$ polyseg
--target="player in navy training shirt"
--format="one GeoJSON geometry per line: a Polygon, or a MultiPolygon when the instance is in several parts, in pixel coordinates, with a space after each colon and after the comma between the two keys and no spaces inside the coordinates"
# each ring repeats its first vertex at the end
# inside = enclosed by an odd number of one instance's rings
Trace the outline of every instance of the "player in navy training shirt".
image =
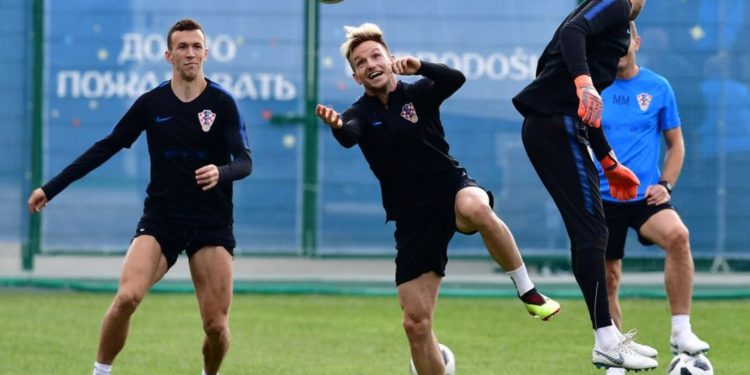
{"type": "Polygon", "coordinates": [[[637,194],[638,179],[629,169],[619,164],[600,126],[602,102],[599,92],[611,84],[616,76],[618,59],[626,53],[630,42],[629,22],[636,18],[646,0],[587,0],[574,9],[561,23],[539,59],[536,78],[513,99],[513,104],[524,117],[522,136],[525,149],[533,166],[561,213],[571,244],[572,271],[586,301],[595,339],[591,362],[598,367],[619,367],[634,370],[657,368],[657,361],[635,351],[632,337],[625,337],[613,324],[609,311],[605,272],[605,252],[607,240],[607,230],[598,183],[598,177],[592,154],[602,165],[613,196],[621,201],[632,198],[637,194]]]}
{"type": "Polygon", "coordinates": [[[382,199],[387,219],[396,221],[396,281],[400,303],[403,310],[403,324],[409,342],[414,365],[420,374],[445,374],[444,365],[432,327],[432,319],[441,280],[445,273],[448,243],[457,231],[467,234],[480,233],[490,254],[512,279],[529,313],[547,320],[559,311],[559,304],[537,292],[529,277],[510,230],[493,212],[491,194],[479,186],[450,154],[439,112],[440,104],[459,89],[465,81],[463,73],[444,65],[420,61],[413,57],[392,57],[379,28],[373,24],[364,24],[358,27],[346,27],[347,39],[340,50],[354,71],[353,78],[364,87],[365,94],[341,115],[331,108],[318,104],[317,115],[331,127],[335,138],[345,147],[359,146],[381,186],[382,199]],[[425,77],[413,83],[397,81],[394,74],[419,75],[425,77]]]}
{"type": "Polygon", "coordinates": [[[40,212],[45,205],[70,184],[102,164],[123,148],[129,148],[142,132],[146,131],[151,167],[150,178],[142,216],[124,261],[118,291],[103,320],[97,357],[93,375],[109,374],[113,361],[125,344],[130,318],[150,288],[164,276],[183,250],[187,253],[205,333],[203,348],[204,374],[217,374],[222,360],[230,344],[228,317],[232,296],[232,258],[235,241],[232,228],[233,222],[232,183],[251,174],[252,164],[243,122],[233,97],[217,84],[204,77],[203,64],[208,54],[201,26],[193,20],[186,19],[177,22],[168,32],[168,49],[165,53],[166,60],[172,65],[172,79],[139,97],[108,136],[97,142],[44,186],[33,191],[27,203],[31,212],[40,212]]]}

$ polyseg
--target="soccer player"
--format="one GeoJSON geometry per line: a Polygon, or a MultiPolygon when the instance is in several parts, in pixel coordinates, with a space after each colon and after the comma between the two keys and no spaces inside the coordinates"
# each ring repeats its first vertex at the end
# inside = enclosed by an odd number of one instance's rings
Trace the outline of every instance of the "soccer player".
{"type": "Polygon", "coordinates": [[[463,85],[465,78],[461,72],[440,64],[425,62],[409,56],[392,57],[379,26],[367,23],[357,27],[345,26],[347,38],[341,47],[341,52],[353,70],[353,79],[364,88],[364,94],[341,115],[333,109],[322,105],[316,107],[317,114],[332,130],[333,135],[342,146],[349,148],[358,144],[380,184],[386,219],[396,221],[396,283],[403,314],[403,326],[409,342],[412,358],[419,374],[444,374],[444,365],[433,329],[433,314],[442,278],[445,274],[448,244],[457,231],[466,234],[480,233],[491,256],[511,277],[529,313],[546,321],[559,311],[561,305],[536,291],[530,279],[510,230],[495,214],[492,208],[492,195],[477,184],[450,154],[440,117],[440,105],[463,85]],[[424,76],[413,84],[396,80],[397,74],[424,76]]]}
{"type": "Polygon", "coordinates": [[[232,259],[235,242],[232,226],[233,222],[232,183],[251,174],[252,163],[243,122],[234,99],[228,92],[204,76],[203,64],[208,55],[205,37],[199,24],[195,20],[183,19],[174,24],[167,34],[168,48],[164,56],[172,66],[172,79],[139,97],[114,128],[110,134],[96,143],[45,185],[34,190],[27,202],[31,213],[38,212],[68,185],[99,166],[123,148],[130,147],[142,132],[146,132],[150,159],[151,177],[144,205],[144,211],[124,260],[118,291],[103,320],[93,375],[109,374],[114,360],[125,344],[131,317],[150,288],[165,275],[183,250],[187,253],[205,335],[203,346],[204,374],[218,374],[221,363],[230,344],[228,317],[232,296],[232,259]]]}
{"type": "MultiPolygon", "coordinates": [[[[604,107],[602,125],[612,146],[617,149],[620,160],[630,166],[641,183],[636,198],[626,202],[620,202],[611,196],[606,177],[599,171],[600,188],[609,234],[606,257],[606,271],[610,313],[616,325],[622,328],[622,316],[618,297],[621,275],[621,267],[628,227],[633,228],[638,234],[640,242],[645,245],[658,244],[665,252],[665,285],[672,315],[672,333],[670,342],[673,353],[683,352],[693,355],[709,350],[709,346],[692,332],[689,317],[691,304],[694,266],[690,250],[688,230],[670,202],[672,188],[679,176],[684,161],[685,149],[675,97],[672,88],[666,79],[650,70],[636,64],[636,56],[641,40],[637,33],[635,23],[631,22],[630,29],[631,42],[627,54],[620,59],[617,70],[617,78],[612,85],[602,92],[604,107]],[[667,146],[662,172],[659,167],[661,133],[667,146]]],[[[624,370],[611,368],[606,374],[624,374],[624,370]]],[[[657,351],[643,353],[656,357],[657,351]]]]}
{"type": "Polygon", "coordinates": [[[630,42],[629,22],[637,17],[644,4],[644,0],[586,0],[574,9],[561,23],[539,59],[536,79],[522,90],[513,100],[515,107],[525,118],[522,131],[522,139],[529,159],[561,213],[571,244],[572,271],[586,301],[595,339],[591,362],[598,367],[617,367],[634,370],[652,369],[658,366],[656,361],[637,352],[632,337],[626,337],[613,325],[606,296],[605,252],[607,240],[607,231],[598,184],[597,170],[592,159],[592,154],[601,163],[612,194],[618,201],[635,197],[639,181],[632,171],[619,163],[600,126],[602,102],[599,92],[611,84],[616,76],[618,59],[626,53],[630,42]]]}

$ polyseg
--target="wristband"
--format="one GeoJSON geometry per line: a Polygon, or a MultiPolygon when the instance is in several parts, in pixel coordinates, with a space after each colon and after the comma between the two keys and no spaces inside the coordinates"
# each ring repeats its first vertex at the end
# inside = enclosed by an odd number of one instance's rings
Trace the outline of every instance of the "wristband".
{"type": "Polygon", "coordinates": [[[658,184],[663,186],[667,191],[671,196],[672,192],[673,186],[669,181],[665,180],[662,180],[658,182],[658,184]]]}

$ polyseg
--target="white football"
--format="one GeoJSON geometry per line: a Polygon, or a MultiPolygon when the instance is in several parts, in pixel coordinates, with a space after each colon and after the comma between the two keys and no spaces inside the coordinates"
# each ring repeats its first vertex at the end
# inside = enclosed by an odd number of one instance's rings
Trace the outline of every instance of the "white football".
{"type": "Polygon", "coordinates": [[[705,355],[699,354],[695,356],[691,356],[685,353],[680,353],[674,357],[669,366],[667,371],[667,375],[713,375],[714,373],[712,364],[705,355]]]}
{"type": "MultiPolygon", "coordinates": [[[[445,371],[446,369],[445,375],[454,375],[456,367],[454,354],[448,347],[442,344],[438,344],[445,363],[445,371]]],[[[410,360],[410,369],[412,375],[418,375],[417,371],[414,364],[413,360],[410,360]]]]}

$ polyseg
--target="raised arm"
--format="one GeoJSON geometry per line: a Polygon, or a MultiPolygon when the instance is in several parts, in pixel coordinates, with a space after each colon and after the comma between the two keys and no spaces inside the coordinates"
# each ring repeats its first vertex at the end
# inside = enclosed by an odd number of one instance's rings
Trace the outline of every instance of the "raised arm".
{"type": "Polygon", "coordinates": [[[431,92],[435,101],[438,105],[457,91],[465,82],[466,78],[462,72],[447,66],[447,65],[421,61],[421,66],[415,73],[429,79],[417,81],[416,85],[419,90],[426,90],[431,92]]]}

